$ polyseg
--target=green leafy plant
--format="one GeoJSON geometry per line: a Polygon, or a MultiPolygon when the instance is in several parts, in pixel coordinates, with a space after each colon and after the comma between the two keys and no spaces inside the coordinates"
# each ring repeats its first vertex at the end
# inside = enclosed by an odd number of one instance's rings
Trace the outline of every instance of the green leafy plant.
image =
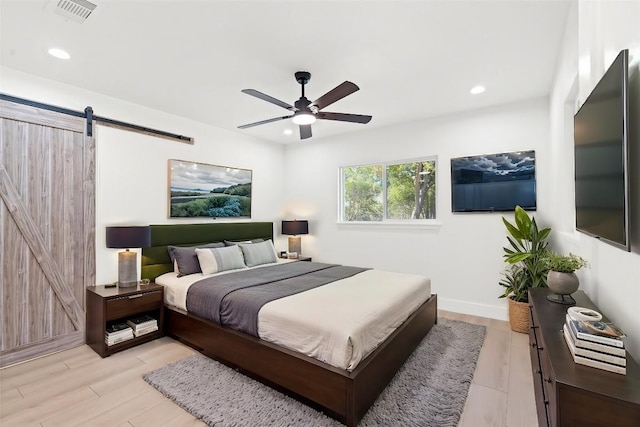
{"type": "Polygon", "coordinates": [[[504,293],[498,297],[503,298],[511,296],[514,301],[523,302],[527,301],[528,297],[527,295],[528,285],[528,277],[523,267],[517,264],[512,264],[509,269],[505,270],[502,274],[505,277],[498,283],[505,288],[504,293]]]}
{"type": "Polygon", "coordinates": [[[562,255],[549,251],[543,259],[543,263],[548,270],[565,273],[571,273],[588,265],[588,262],[583,258],[574,254],[562,255]]]}
{"type": "MultiPolygon", "coordinates": [[[[507,236],[510,246],[504,248],[504,259],[508,264],[517,265],[521,268],[526,281],[527,287],[546,287],[546,279],[548,268],[543,261],[548,252],[547,248],[548,242],[548,238],[551,232],[550,228],[539,229],[535,220],[528,215],[526,211],[519,206],[516,206],[514,214],[514,222],[513,224],[503,217],[502,219],[509,235],[507,236]]],[[[515,301],[524,302],[528,301],[526,289],[524,292],[514,297],[515,301]]]]}

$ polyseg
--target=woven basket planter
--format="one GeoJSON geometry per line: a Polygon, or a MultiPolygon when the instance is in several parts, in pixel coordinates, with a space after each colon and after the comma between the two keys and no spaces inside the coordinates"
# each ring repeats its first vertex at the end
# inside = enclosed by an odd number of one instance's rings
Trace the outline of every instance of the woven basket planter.
{"type": "Polygon", "coordinates": [[[529,327],[529,320],[530,316],[529,309],[529,304],[526,302],[517,302],[513,300],[510,296],[508,300],[509,320],[511,329],[516,332],[523,333],[528,333],[529,327]]]}

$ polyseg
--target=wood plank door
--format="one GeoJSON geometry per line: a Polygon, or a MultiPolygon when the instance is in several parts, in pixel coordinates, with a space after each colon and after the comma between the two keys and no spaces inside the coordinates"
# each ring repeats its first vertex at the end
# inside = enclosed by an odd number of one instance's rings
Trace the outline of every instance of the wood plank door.
{"type": "Polygon", "coordinates": [[[21,104],[0,100],[0,246],[0,261],[2,268],[0,275],[0,367],[79,345],[85,342],[85,286],[95,284],[95,139],[85,135],[86,119],[21,104]]]}

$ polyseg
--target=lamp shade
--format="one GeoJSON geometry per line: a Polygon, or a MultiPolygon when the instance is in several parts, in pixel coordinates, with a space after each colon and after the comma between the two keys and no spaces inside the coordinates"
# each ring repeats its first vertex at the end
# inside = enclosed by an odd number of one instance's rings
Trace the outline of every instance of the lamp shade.
{"type": "Polygon", "coordinates": [[[119,248],[123,249],[134,248],[140,248],[149,247],[151,244],[151,235],[149,226],[115,226],[111,227],[106,227],[106,246],[109,248],[119,248]]]}
{"type": "Polygon", "coordinates": [[[308,220],[294,220],[292,221],[282,221],[282,235],[299,235],[308,234],[308,220]]]}

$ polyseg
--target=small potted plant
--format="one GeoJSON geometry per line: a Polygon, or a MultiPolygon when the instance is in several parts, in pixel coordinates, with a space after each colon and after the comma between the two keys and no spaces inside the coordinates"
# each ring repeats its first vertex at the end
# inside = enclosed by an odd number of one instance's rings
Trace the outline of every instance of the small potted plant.
{"type": "Polygon", "coordinates": [[[543,264],[548,268],[547,285],[554,293],[547,296],[547,300],[557,303],[570,305],[575,304],[575,301],[570,295],[578,289],[579,285],[579,280],[575,272],[577,270],[588,265],[587,261],[576,254],[562,255],[552,252],[548,252],[543,259],[543,264]]]}
{"type": "Polygon", "coordinates": [[[509,269],[505,270],[502,274],[504,278],[498,283],[505,288],[504,293],[498,298],[508,298],[509,312],[509,320],[511,329],[516,332],[527,333],[529,325],[529,314],[528,299],[529,279],[524,267],[518,264],[512,264],[509,269]]]}

